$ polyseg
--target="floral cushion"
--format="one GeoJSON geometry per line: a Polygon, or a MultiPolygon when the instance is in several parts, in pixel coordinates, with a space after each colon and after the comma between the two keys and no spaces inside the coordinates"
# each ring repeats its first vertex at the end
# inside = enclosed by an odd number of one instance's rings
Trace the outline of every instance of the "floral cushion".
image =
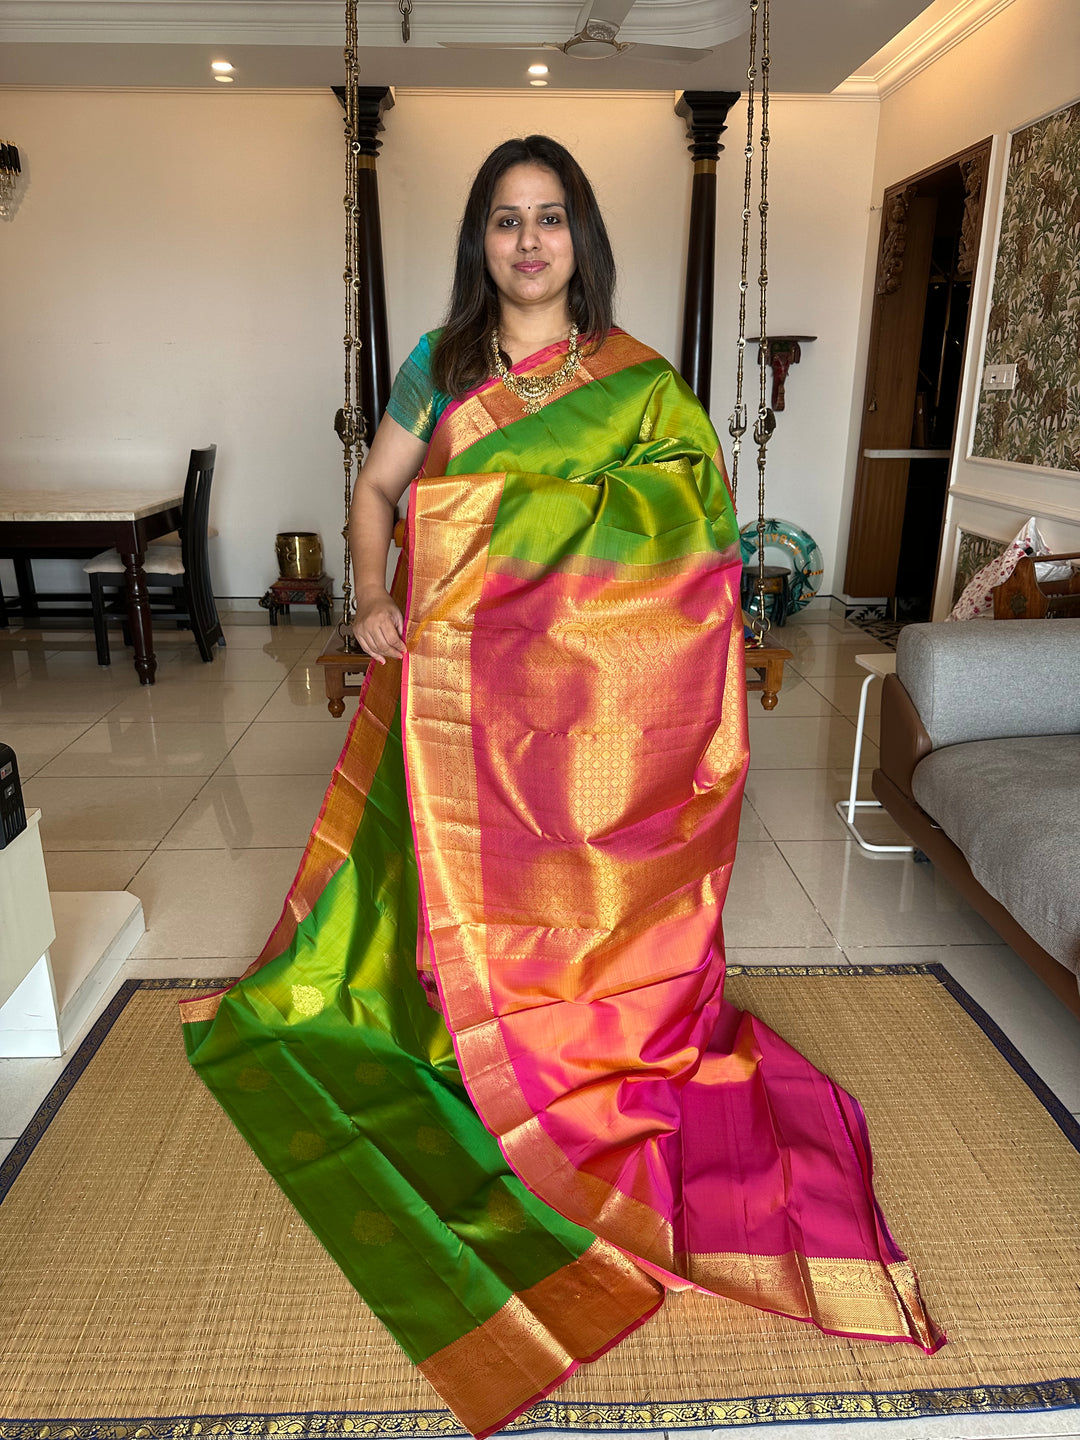
{"type": "MultiPolygon", "coordinates": [[[[968,583],[947,618],[951,621],[993,617],[993,589],[1011,576],[1021,558],[1026,555],[1048,554],[1048,549],[1039,531],[1035,517],[1031,517],[1019,533],[1011,540],[1002,553],[977,572],[968,583]]],[[[1070,574],[1069,566],[1036,567],[1039,580],[1063,578],[1070,574]]]]}

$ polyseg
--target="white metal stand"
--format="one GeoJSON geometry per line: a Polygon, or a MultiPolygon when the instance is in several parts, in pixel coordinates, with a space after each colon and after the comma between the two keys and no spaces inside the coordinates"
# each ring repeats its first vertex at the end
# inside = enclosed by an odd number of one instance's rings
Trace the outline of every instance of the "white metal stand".
{"type": "Polygon", "coordinates": [[[877,844],[866,840],[855,825],[855,811],[861,809],[882,809],[881,801],[873,800],[858,800],[857,795],[868,691],[872,682],[896,671],[896,657],[894,653],[857,655],[854,661],[868,672],[861,688],[850,788],[848,799],[837,801],[835,807],[842,821],[854,840],[867,852],[913,854],[913,845],[877,844]]]}

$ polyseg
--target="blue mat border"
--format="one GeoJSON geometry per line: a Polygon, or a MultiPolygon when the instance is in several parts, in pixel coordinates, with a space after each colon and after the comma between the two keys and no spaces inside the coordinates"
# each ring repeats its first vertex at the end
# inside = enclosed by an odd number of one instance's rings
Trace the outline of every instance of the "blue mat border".
{"type": "MultiPolygon", "coordinates": [[[[769,1423],[835,1423],[1059,1410],[1080,1407],[1079,1376],[1018,1385],[944,1388],[901,1392],[852,1392],[593,1405],[544,1400],[506,1427],[505,1433],[560,1431],[603,1433],[709,1429],[769,1423]]],[[[291,1440],[334,1440],[338,1437],[462,1437],[469,1434],[447,1410],[409,1411],[300,1412],[271,1415],[241,1414],[131,1418],[117,1417],[0,1419],[0,1440],[194,1440],[198,1437],[287,1437],[291,1440]]],[[[997,1024],[942,965],[730,966],[729,976],[851,978],[932,975],[971,1018],[1038,1099],[1073,1146],[1080,1152],[1080,1124],[1026,1061],[997,1024]]],[[[215,990],[231,984],[231,980],[134,979],[122,983],[0,1167],[1,1203],[63,1103],[133,996],[145,990],[215,990]]]]}
{"type": "MultiPolygon", "coordinates": [[[[1080,1380],[1067,1378],[1026,1385],[975,1387],[905,1392],[860,1392],[746,1397],[735,1400],[700,1400],[603,1405],[541,1402],[499,1433],[522,1434],[548,1431],[605,1434],[630,1432],[638,1435],[773,1423],[846,1423],[911,1420],[964,1415],[1049,1412],[1080,1406],[1080,1380]]],[[[247,1414],[159,1417],[144,1420],[112,1419],[0,1421],[0,1435],[6,1440],[194,1440],[198,1437],[243,1437],[297,1440],[337,1440],[337,1436],[379,1440],[383,1437],[465,1437],[469,1434],[447,1410],[404,1412],[295,1412],[270,1416],[247,1414]]]]}

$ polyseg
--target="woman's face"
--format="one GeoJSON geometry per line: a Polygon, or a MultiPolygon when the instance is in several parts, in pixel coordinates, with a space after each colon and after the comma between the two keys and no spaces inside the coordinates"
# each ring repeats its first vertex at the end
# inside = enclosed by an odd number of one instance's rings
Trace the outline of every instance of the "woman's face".
{"type": "Polygon", "coordinates": [[[561,302],[568,312],[567,292],[576,267],[563,187],[555,173],[535,163],[518,164],[505,172],[496,186],[485,230],[485,257],[487,269],[505,306],[545,306],[561,302]]]}

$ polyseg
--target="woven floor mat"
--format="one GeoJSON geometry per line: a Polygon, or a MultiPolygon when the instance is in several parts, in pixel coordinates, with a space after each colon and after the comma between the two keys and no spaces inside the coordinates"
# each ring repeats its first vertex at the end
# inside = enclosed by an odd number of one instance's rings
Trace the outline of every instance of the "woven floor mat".
{"type": "MultiPolygon", "coordinates": [[[[128,982],[0,1170],[0,1440],[46,1440],[64,1434],[86,1437],[191,1435],[192,1426],[176,1417],[216,1417],[224,1434],[461,1434],[460,1428],[358,1297],[264,1171],[184,1058],[177,1013],[178,982],[128,982]]],[[[925,1299],[951,1342],[931,1359],[912,1346],[849,1341],[731,1302],[691,1294],[673,1295],[655,1318],[515,1424],[514,1428],[659,1429],[783,1420],[986,1412],[1080,1406],[1080,1130],[971,1002],[936,968],[752,968],[731,972],[728,994],[737,1005],[753,1010],[864,1103],[875,1151],[877,1193],[895,1235],[920,1273],[925,1299]]]]}
{"type": "Polygon", "coordinates": [[[847,622],[857,627],[877,642],[895,650],[900,633],[908,622],[889,619],[875,611],[863,612],[856,610],[846,613],[847,622]]]}

